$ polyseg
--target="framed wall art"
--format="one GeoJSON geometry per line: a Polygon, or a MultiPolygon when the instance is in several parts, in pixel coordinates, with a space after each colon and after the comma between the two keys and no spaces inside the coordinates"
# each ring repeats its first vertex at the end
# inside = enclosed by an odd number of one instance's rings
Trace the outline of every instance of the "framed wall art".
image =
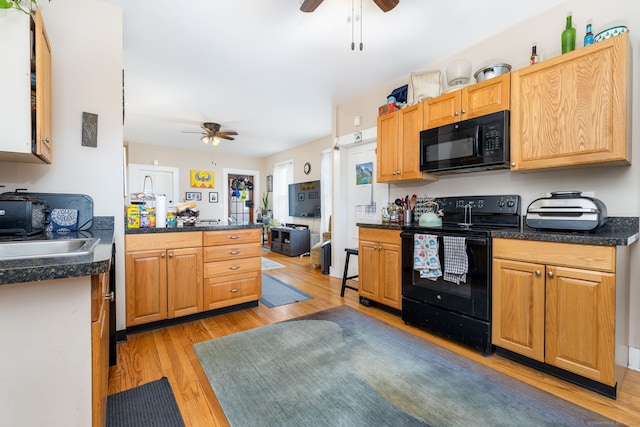
{"type": "Polygon", "coordinates": [[[186,192],[186,197],[184,198],[188,201],[198,201],[202,200],[202,193],[200,192],[186,192]]]}
{"type": "Polygon", "coordinates": [[[209,202],[212,203],[218,203],[218,192],[209,192],[209,202]]]}

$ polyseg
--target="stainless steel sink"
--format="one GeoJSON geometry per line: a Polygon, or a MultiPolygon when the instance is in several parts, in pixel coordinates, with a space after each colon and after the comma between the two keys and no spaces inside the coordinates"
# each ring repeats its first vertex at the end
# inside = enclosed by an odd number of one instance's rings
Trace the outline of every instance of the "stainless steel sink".
{"type": "Polygon", "coordinates": [[[0,243],[0,260],[31,258],[56,257],[78,256],[91,254],[99,241],[99,238],[80,238],[76,239],[38,240],[0,243]]]}

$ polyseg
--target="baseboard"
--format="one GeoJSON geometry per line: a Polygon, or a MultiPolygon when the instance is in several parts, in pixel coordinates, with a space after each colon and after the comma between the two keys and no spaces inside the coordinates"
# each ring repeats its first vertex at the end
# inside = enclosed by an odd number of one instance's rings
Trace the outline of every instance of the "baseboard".
{"type": "Polygon", "coordinates": [[[630,347],[629,348],[629,368],[633,370],[640,371],[640,348],[630,347]]]}

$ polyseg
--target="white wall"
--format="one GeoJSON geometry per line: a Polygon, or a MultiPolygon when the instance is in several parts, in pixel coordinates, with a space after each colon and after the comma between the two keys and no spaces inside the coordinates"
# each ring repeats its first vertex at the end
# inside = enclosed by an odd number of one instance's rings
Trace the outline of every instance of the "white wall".
{"type": "Polygon", "coordinates": [[[92,196],[94,203],[94,216],[115,216],[116,243],[118,253],[117,266],[118,320],[124,321],[124,281],[123,232],[124,223],[122,188],[123,167],[122,154],[122,9],[98,0],[66,0],[50,2],[46,1],[39,2],[52,50],[52,108],[53,160],[51,165],[0,162],[0,184],[6,185],[7,189],[22,188],[37,192],[80,193],[92,196]],[[81,125],[82,111],[98,114],[97,148],[81,147],[81,125]]]}
{"type": "MultiPolygon", "coordinates": [[[[607,205],[609,216],[640,216],[640,196],[637,191],[640,180],[640,119],[640,64],[638,53],[640,45],[640,2],[628,0],[610,0],[606,2],[594,0],[570,0],[524,22],[517,23],[510,29],[487,40],[480,41],[474,46],[462,52],[453,52],[451,56],[434,63],[426,64],[420,70],[406,70],[406,74],[382,88],[374,88],[368,95],[335,108],[334,136],[342,136],[375,124],[378,106],[384,104],[387,96],[393,89],[407,83],[409,72],[440,69],[445,80],[446,65],[456,59],[465,58],[472,62],[474,72],[489,62],[505,62],[511,64],[514,70],[528,66],[532,43],[536,43],[543,60],[560,55],[560,35],[564,27],[567,13],[572,12],[574,26],[577,32],[576,49],[582,48],[582,39],[587,22],[593,22],[594,33],[614,25],[627,25],[630,29],[630,38],[633,48],[633,91],[632,142],[632,166],[595,167],[567,170],[552,170],[523,173],[504,171],[481,172],[443,177],[437,182],[426,184],[390,184],[390,200],[409,194],[444,196],[513,193],[522,195],[523,211],[535,199],[555,190],[578,190],[592,192],[607,205]],[[353,115],[360,115],[362,124],[359,129],[353,126],[353,115]]],[[[632,346],[640,349],[640,244],[635,244],[631,248],[630,342],[632,346]]],[[[422,46],[426,50],[432,40],[417,41],[412,52],[420,52],[415,46],[422,46]]],[[[340,220],[336,211],[336,221],[340,220]]]]}

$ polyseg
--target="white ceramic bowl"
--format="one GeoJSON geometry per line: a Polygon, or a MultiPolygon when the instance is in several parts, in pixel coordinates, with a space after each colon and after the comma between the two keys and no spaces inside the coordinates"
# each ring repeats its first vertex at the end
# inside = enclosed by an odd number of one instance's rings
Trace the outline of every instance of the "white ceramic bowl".
{"type": "Polygon", "coordinates": [[[595,42],[599,42],[610,38],[624,33],[628,31],[628,28],[625,26],[616,26],[599,32],[594,38],[595,42]]]}

